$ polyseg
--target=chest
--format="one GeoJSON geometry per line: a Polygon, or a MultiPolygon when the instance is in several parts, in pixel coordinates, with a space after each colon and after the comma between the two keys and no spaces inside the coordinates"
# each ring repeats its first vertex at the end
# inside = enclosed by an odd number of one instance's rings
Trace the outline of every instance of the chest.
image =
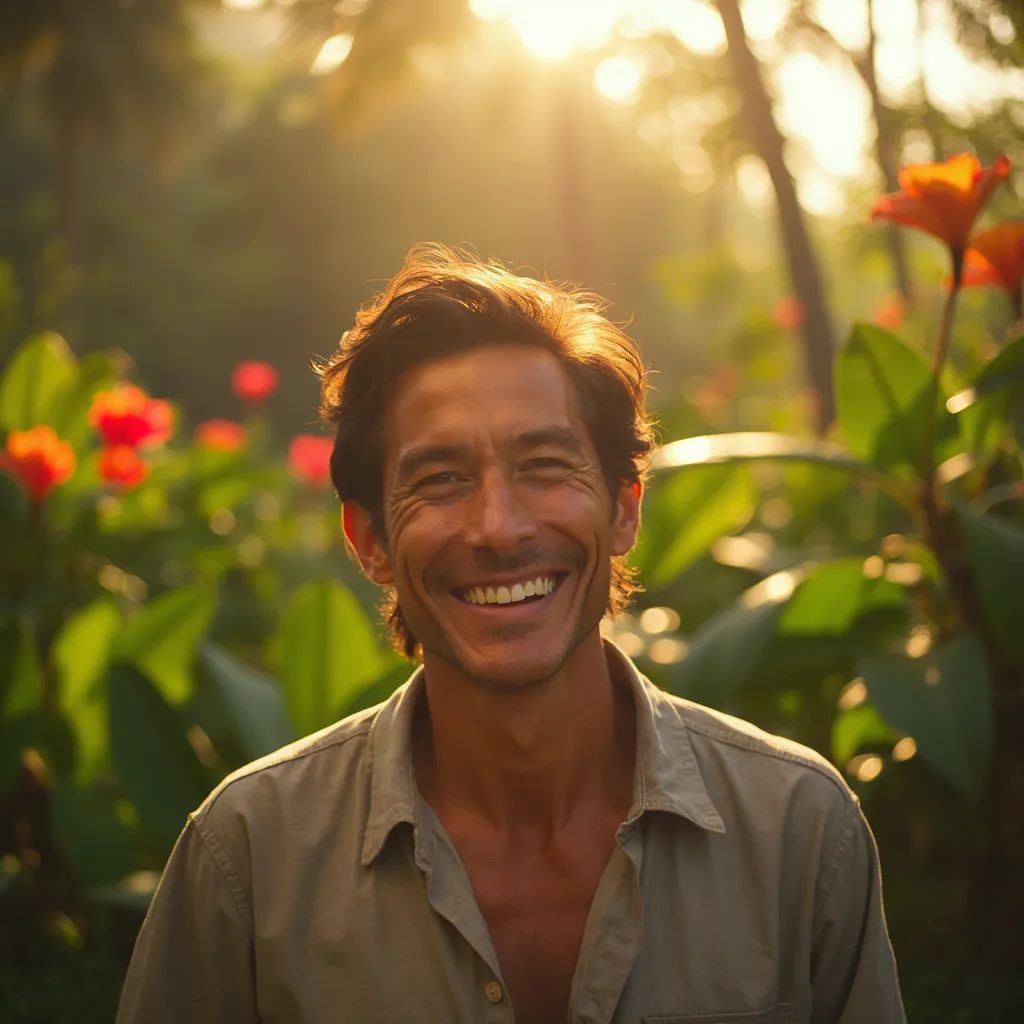
{"type": "Polygon", "coordinates": [[[614,837],[608,834],[607,840],[584,847],[518,857],[471,856],[463,860],[480,910],[494,946],[519,1024],[564,1024],[576,966],[593,897],[611,853],[614,837]]]}

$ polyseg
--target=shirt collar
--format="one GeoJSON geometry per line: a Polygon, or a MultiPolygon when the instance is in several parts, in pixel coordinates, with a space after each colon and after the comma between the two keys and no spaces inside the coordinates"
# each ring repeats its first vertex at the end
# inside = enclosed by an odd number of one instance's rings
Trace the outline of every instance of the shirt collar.
{"type": "MultiPolygon", "coordinates": [[[[637,750],[633,803],[626,824],[634,822],[649,810],[676,814],[709,831],[723,834],[726,829],[713,803],[696,759],[683,716],[684,708],[654,686],[615,645],[605,639],[605,648],[633,693],[637,722],[637,750]]],[[[365,867],[375,860],[391,831],[400,823],[418,824],[417,807],[418,797],[413,768],[411,741],[414,712],[424,686],[424,670],[420,666],[403,686],[382,706],[369,731],[367,761],[370,778],[370,805],[364,835],[361,860],[365,867]]]]}
{"type": "Polygon", "coordinates": [[[630,659],[614,644],[605,639],[605,648],[610,660],[619,666],[622,679],[629,684],[634,698],[637,723],[637,755],[634,782],[634,800],[626,823],[635,821],[648,811],[660,811],[676,814],[711,832],[724,833],[725,827],[708,791],[694,752],[684,718],[685,706],[659,689],[640,673],[630,659]]]}

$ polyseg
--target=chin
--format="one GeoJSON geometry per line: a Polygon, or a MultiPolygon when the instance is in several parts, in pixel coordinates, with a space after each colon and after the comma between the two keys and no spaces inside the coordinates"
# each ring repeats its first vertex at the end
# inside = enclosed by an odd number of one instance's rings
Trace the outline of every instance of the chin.
{"type": "Polygon", "coordinates": [[[509,635],[496,642],[488,649],[467,651],[454,642],[434,654],[465,676],[482,687],[497,693],[521,692],[541,686],[557,674],[567,663],[587,636],[587,631],[574,631],[571,635],[543,640],[531,631],[518,635],[509,635]]]}

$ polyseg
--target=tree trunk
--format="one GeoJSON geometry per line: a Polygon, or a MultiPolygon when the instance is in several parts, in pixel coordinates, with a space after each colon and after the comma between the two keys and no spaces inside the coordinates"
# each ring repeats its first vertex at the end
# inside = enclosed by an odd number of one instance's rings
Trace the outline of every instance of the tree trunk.
{"type": "Polygon", "coordinates": [[[715,0],[725,29],[730,57],[745,110],[752,144],[768,170],[776,195],[781,233],[793,291],[804,308],[804,319],[801,329],[808,381],[816,397],[816,425],[822,433],[834,417],[832,370],[835,346],[835,332],[827,309],[822,275],[809,237],[793,180],[783,159],[784,138],[777,126],[758,62],[751,50],[744,28],[738,0],[715,0]]]}
{"type": "MultiPolygon", "coordinates": [[[[861,73],[869,92],[876,129],[875,150],[877,162],[882,173],[886,192],[895,192],[899,189],[897,168],[899,156],[898,135],[894,130],[893,113],[882,100],[878,86],[876,70],[876,50],[877,42],[873,17],[874,5],[873,0],[867,0],[866,12],[868,31],[868,45],[864,55],[861,73]]],[[[891,222],[886,228],[886,238],[890,254],[896,288],[906,305],[912,301],[912,287],[901,229],[891,222]]]]}

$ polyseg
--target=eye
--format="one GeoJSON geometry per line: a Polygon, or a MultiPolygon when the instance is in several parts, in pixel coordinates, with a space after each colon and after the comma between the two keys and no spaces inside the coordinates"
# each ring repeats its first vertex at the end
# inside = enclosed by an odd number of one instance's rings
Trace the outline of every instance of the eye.
{"type": "Polygon", "coordinates": [[[527,472],[545,477],[560,476],[570,471],[572,467],[567,459],[556,456],[537,456],[526,461],[523,465],[523,469],[527,472]]]}
{"type": "Polygon", "coordinates": [[[425,493],[429,496],[443,495],[455,489],[463,483],[465,479],[464,475],[453,471],[443,471],[433,473],[419,480],[415,485],[415,490],[420,493],[425,493]]]}

